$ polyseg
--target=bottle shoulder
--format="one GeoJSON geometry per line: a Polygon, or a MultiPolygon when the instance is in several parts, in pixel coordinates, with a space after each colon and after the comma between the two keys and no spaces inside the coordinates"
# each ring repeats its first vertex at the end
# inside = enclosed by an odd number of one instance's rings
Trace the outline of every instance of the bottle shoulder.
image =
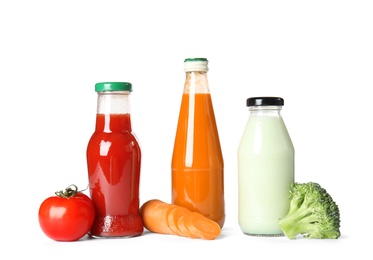
{"type": "Polygon", "coordinates": [[[140,145],[136,137],[133,133],[129,132],[99,132],[95,131],[92,135],[88,143],[87,152],[95,153],[95,151],[101,154],[103,150],[104,151],[110,151],[114,153],[124,153],[137,151],[140,152],[140,145]]]}
{"type": "Polygon", "coordinates": [[[280,117],[250,117],[243,131],[240,143],[246,146],[255,146],[261,145],[269,148],[278,147],[292,147],[293,145],[288,131],[283,119],[280,117]]]}

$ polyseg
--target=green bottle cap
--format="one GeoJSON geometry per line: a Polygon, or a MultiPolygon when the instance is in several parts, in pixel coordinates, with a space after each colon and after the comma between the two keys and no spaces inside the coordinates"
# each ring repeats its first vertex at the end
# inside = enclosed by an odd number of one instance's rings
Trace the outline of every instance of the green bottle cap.
{"type": "Polygon", "coordinates": [[[184,70],[185,72],[196,71],[203,71],[207,72],[208,70],[208,60],[205,58],[188,58],[184,60],[184,70]]]}
{"type": "Polygon", "coordinates": [[[111,91],[132,91],[132,84],[128,82],[101,82],[95,84],[95,90],[96,92],[111,91]]]}

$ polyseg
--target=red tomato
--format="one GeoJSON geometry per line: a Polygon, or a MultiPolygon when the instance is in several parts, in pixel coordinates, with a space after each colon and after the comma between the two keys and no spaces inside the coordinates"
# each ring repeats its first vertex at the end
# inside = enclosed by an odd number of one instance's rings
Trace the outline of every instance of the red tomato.
{"type": "Polygon", "coordinates": [[[39,209],[38,217],[40,226],[43,232],[50,238],[57,241],[74,241],[78,240],[88,233],[93,224],[95,217],[95,209],[92,201],[88,196],[81,192],[77,191],[77,188],[74,184],[65,189],[65,192],[56,192],[56,196],[49,197],[43,201],[39,209]],[[71,189],[73,186],[75,190],[71,189]]]}

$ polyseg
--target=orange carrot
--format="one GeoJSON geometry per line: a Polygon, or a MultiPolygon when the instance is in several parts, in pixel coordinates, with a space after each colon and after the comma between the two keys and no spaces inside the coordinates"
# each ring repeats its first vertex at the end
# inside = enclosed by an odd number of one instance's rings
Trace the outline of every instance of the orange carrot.
{"type": "Polygon", "coordinates": [[[188,227],[188,230],[197,237],[204,239],[209,240],[215,239],[220,233],[221,228],[220,227],[216,222],[212,220],[207,218],[201,214],[196,212],[192,212],[185,218],[184,223],[185,221],[185,226],[188,227]]]}
{"type": "Polygon", "coordinates": [[[182,236],[192,238],[198,238],[198,236],[191,232],[188,227],[187,225],[187,221],[191,213],[190,211],[189,213],[180,217],[179,218],[177,223],[178,227],[182,234],[182,236]]]}
{"type": "Polygon", "coordinates": [[[163,234],[170,234],[192,238],[199,238],[209,240],[214,239],[220,235],[221,229],[217,222],[214,221],[197,212],[193,212],[183,207],[173,204],[169,204],[160,200],[154,199],[146,202],[141,206],[140,211],[145,228],[152,232],[163,234]]]}
{"type": "Polygon", "coordinates": [[[167,234],[171,234],[175,233],[169,228],[167,221],[166,222],[168,213],[172,208],[172,204],[171,207],[159,200],[155,200],[150,200],[144,203],[140,209],[140,213],[142,217],[144,227],[151,231],[158,233],[167,234]]]}
{"type": "Polygon", "coordinates": [[[175,234],[180,236],[184,236],[182,231],[181,231],[179,227],[178,220],[183,216],[189,213],[190,213],[190,211],[184,207],[176,206],[169,212],[167,221],[170,228],[175,234]]]}

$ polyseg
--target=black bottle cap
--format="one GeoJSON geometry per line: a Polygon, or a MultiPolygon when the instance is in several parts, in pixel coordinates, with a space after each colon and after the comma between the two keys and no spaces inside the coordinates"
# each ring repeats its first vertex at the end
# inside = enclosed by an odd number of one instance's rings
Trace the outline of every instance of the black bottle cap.
{"type": "Polygon", "coordinates": [[[250,97],[252,98],[248,98],[246,103],[248,107],[253,106],[283,106],[284,104],[284,99],[280,97],[250,97]]]}

